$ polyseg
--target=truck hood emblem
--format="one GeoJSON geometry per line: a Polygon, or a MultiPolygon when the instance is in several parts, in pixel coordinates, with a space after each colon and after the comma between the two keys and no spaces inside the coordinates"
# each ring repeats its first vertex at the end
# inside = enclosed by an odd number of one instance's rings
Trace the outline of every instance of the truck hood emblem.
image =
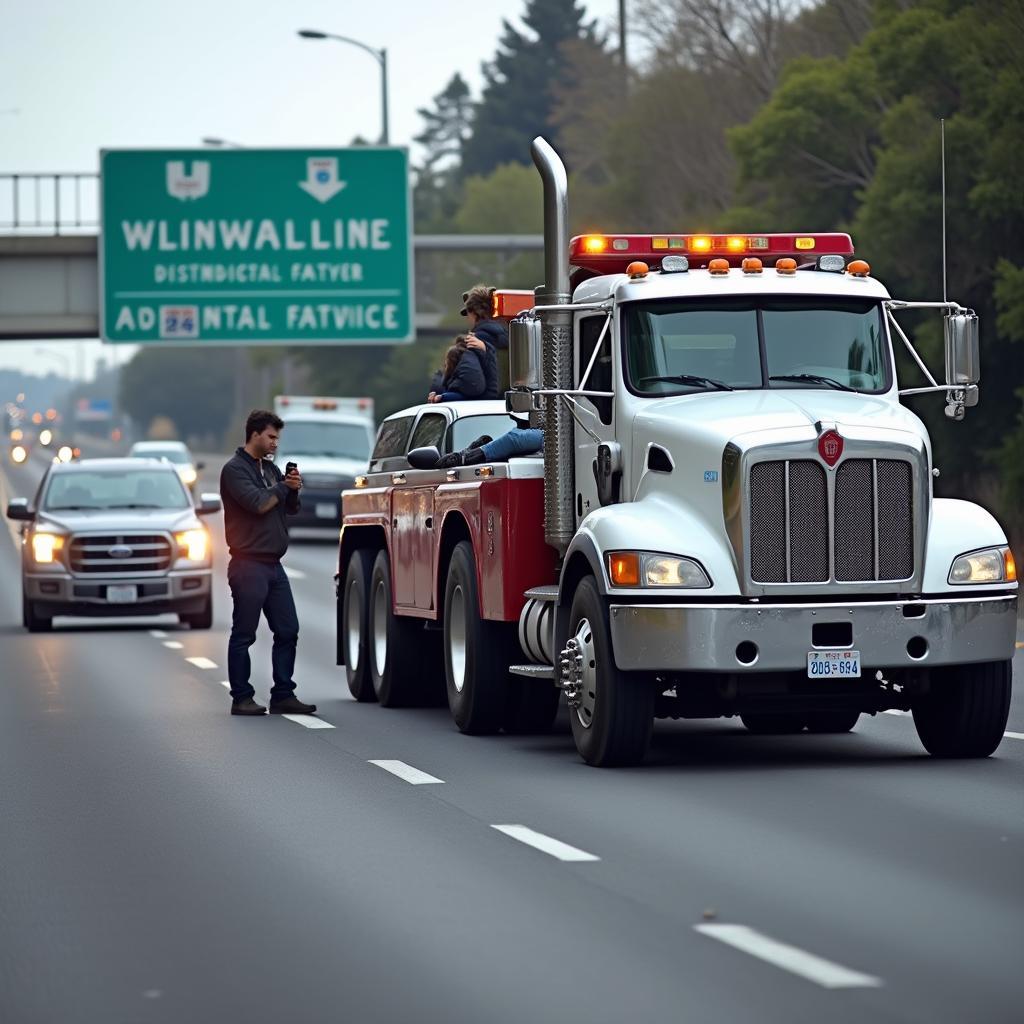
{"type": "Polygon", "coordinates": [[[821,458],[830,468],[835,466],[841,457],[844,449],[844,438],[834,429],[828,429],[818,437],[818,451],[821,458]]]}
{"type": "Polygon", "coordinates": [[[126,545],[116,545],[107,550],[110,558],[120,560],[130,558],[134,553],[133,549],[126,545]]]}

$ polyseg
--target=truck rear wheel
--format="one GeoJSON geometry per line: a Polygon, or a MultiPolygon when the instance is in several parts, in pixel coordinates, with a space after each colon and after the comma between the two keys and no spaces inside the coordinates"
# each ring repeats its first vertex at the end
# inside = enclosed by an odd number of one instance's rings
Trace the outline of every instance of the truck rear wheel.
{"type": "Polygon", "coordinates": [[[578,669],[576,704],[570,703],[570,717],[573,736],[579,754],[590,765],[599,767],[634,765],[642,762],[646,754],[653,726],[655,689],[650,681],[619,671],[614,661],[610,636],[608,608],[592,577],[586,577],[579,584],[573,598],[570,614],[568,642],[563,654],[573,659],[578,669]]]}
{"type": "Polygon", "coordinates": [[[341,606],[338,620],[339,644],[343,650],[347,685],[352,696],[359,702],[370,702],[377,699],[370,668],[370,632],[369,609],[370,580],[373,567],[371,559],[372,552],[357,548],[351,554],[346,570],[339,602],[341,606]]]}
{"type": "Polygon", "coordinates": [[[390,561],[386,550],[380,550],[374,561],[370,578],[369,601],[369,670],[373,690],[379,703],[385,707],[398,707],[408,705],[414,699],[418,668],[418,642],[422,635],[422,624],[419,620],[395,615],[393,609],[390,561]]]}
{"type": "Polygon", "coordinates": [[[501,727],[508,697],[510,640],[513,626],[481,619],[476,568],[472,545],[469,541],[460,541],[454,549],[449,565],[444,597],[444,656],[448,703],[454,721],[461,732],[471,734],[495,733],[501,727]]]}
{"type": "Polygon", "coordinates": [[[918,734],[926,750],[934,756],[953,758],[977,758],[989,756],[1001,742],[1010,706],[1012,669],[1010,660],[937,668],[930,672],[930,691],[924,696],[916,699],[913,705],[913,717],[918,734]]]}

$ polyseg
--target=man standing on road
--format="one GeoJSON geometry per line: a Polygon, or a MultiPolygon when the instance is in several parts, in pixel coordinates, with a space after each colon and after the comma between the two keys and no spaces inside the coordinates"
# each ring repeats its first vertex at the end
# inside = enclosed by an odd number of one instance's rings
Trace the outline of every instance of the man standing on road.
{"type": "Polygon", "coordinates": [[[255,641],[261,613],[265,614],[273,634],[271,713],[313,714],[317,707],[297,699],[293,677],[298,635],[298,619],[288,578],[280,561],[287,550],[289,538],[286,516],[299,513],[302,481],[296,468],[286,475],[267,457],[275,455],[284,422],[272,412],[257,410],[250,413],[245,426],[246,442],[222,468],[220,483],[229,553],[228,579],[233,601],[232,628],[228,648],[228,670],[233,715],[263,715],[267,708],[255,702],[250,678],[251,666],[249,649],[255,641]]]}

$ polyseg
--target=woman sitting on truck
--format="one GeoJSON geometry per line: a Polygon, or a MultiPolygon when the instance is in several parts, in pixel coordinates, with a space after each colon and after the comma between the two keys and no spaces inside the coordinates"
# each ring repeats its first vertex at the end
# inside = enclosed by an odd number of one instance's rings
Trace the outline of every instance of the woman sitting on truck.
{"type": "Polygon", "coordinates": [[[486,383],[483,363],[484,357],[477,349],[468,347],[466,335],[459,335],[446,354],[444,367],[435,375],[434,388],[428,396],[429,403],[471,400],[484,398],[486,383]]]}

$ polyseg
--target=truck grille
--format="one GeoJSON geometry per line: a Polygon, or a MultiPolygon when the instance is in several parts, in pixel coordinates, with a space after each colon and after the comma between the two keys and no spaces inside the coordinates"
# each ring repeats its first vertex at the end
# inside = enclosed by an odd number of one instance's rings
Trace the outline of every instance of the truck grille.
{"type": "Polygon", "coordinates": [[[818,583],[830,581],[829,561],[830,547],[834,549],[834,579],[839,582],[896,581],[914,576],[913,477],[910,462],[888,459],[847,459],[835,473],[833,517],[829,522],[828,481],[822,464],[812,460],[767,461],[753,465],[750,472],[750,531],[751,579],[758,583],[818,583]]]}
{"type": "Polygon", "coordinates": [[[120,535],[110,535],[74,536],[69,547],[69,565],[72,572],[85,574],[94,573],[136,573],[166,571],[170,566],[172,554],[170,540],[161,534],[124,534],[120,535]]]}

